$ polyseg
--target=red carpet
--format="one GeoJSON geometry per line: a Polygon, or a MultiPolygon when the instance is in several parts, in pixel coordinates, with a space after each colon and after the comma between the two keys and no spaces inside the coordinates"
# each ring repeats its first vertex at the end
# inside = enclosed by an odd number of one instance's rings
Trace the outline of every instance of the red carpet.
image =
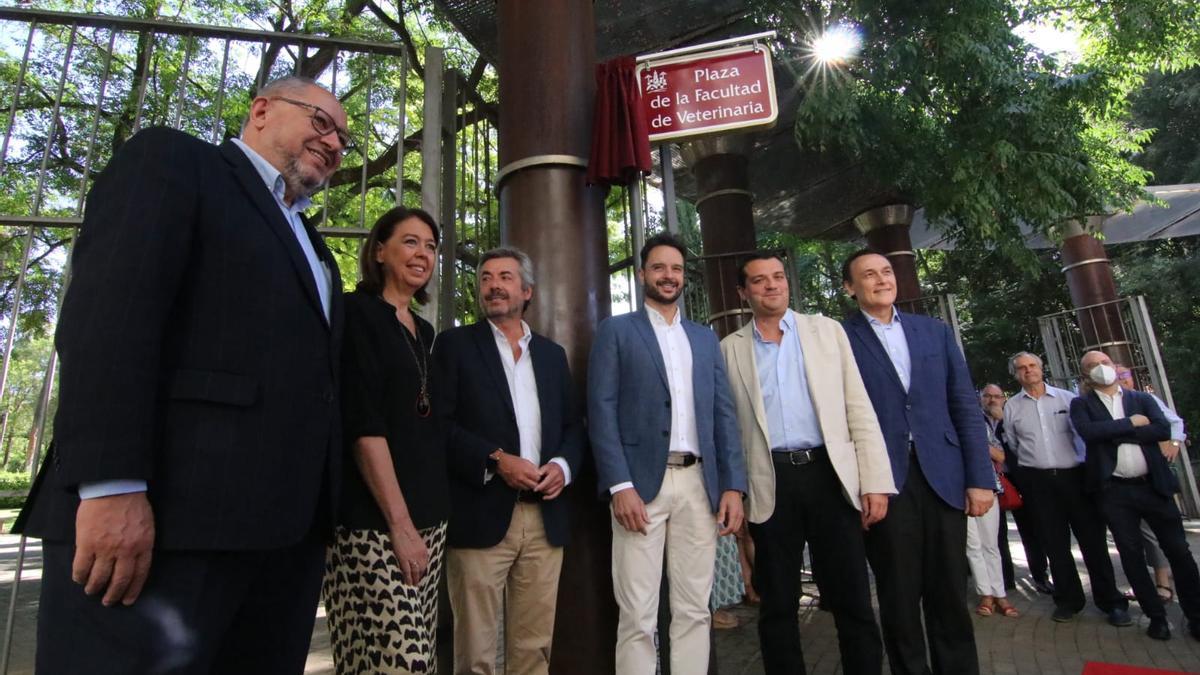
{"type": "Polygon", "coordinates": [[[1176,671],[1105,663],[1087,662],[1081,675],[1198,675],[1194,673],[1189,674],[1183,671],[1176,671]]]}

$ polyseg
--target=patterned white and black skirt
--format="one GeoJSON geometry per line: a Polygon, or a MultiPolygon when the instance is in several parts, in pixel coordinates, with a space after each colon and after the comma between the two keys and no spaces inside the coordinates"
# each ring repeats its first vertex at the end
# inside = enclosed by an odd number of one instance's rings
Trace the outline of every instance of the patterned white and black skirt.
{"type": "Polygon", "coordinates": [[[323,593],[336,672],[340,675],[367,673],[433,673],[437,672],[436,647],[438,585],[443,572],[446,526],[445,522],[419,531],[430,553],[428,572],[416,587],[405,584],[387,531],[336,529],[334,542],[328,551],[323,593]]]}

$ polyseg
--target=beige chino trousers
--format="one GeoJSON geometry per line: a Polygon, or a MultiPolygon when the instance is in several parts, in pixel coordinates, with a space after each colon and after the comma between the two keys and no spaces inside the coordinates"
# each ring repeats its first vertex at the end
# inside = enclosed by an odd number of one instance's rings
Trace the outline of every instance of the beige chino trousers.
{"type": "Polygon", "coordinates": [[[454,621],[454,670],[455,674],[492,675],[496,672],[499,620],[503,602],[505,634],[505,672],[509,675],[542,675],[548,673],[563,548],[548,544],[539,504],[516,502],[508,531],[502,541],[494,547],[483,549],[451,548],[448,554],[447,581],[454,621]]]}
{"type": "Polygon", "coordinates": [[[701,466],[697,464],[685,468],[667,468],[659,494],[646,507],[650,522],[645,535],[627,530],[613,517],[612,569],[614,594],[619,611],[616,651],[616,673],[620,675],[653,675],[656,671],[655,633],[665,548],[670,592],[670,671],[676,675],[704,675],[708,669],[710,616],[708,604],[713,582],[718,529],[705,488],[701,466]]]}

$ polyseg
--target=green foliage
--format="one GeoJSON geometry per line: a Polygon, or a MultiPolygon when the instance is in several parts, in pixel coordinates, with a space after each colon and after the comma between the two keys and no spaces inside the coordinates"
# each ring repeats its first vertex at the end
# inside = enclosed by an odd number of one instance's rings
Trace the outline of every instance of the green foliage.
{"type": "MultiPolygon", "coordinates": [[[[25,473],[18,473],[4,472],[0,474],[0,491],[18,491],[23,493],[27,493],[31,485],[31,480],[29,474],[25,473]]],[[[0,508],[10,509],[15,508],[20,508],[24,505],[25,499],[25,494],[17,496],[0,496],[0,508]]]]}
{"type": "Polygon", "coordinates": [[[1195,430],[1200,423],[1200,361],[1196,357],[1196,349],[1200,342],[1200,238],[1191,237],[1183,239],[1160,240],[1108,247],[1120,293],[1145,296],[1157,335],[1160,350],[1171,387],[1177,412],[1188,422],[1188,429],[1195,430]]]}
{"type": "Polygon", "coordinates": [[[1018,387],[1007,371],[1007,358],[1019,351],[1045,353],[1037,323],[1038,316],[1064,311],[1071,307],[1058,253],[1054,251],[1030,251],[1034,265],[1025,269],[1017,268],[999,251],[982,247],[961,246],[952,251],[922,251],[918,260],[925,293],[956,295],[958,314],[964,350],[975,384],[996,383],[1009,392],[1018,387]]]}
{"type": "Polygon", "coordinates": [[[1148,75],[1145,86],[1133,94],[1131,113],[1134,123],[1139,127],[1153,131],[1153,139],[1133,161],[1152,173],[1156,184],[1200,183],[1200,66],[1188,70],[1172,73],[1155,72],[1148,75]]]}
{"type": "Polygon", "coordinates": [[[765,0],[755,4],[760,24],[780,30],[778,52],[800,69],[803,94],[796,113],[795,139],[802,148],[837,154],[862,162],[880,184],[894,186],[902,198],[925,208],[927,218],[964,246],[990,246],[1030,271],[1038,264],[1025,249],[1017,226],[1022,222],[1053,236],[1064,219],[1131,208],[1149,175],[1129,160],[1150,137],[1123,122],[1126,96],[1140,81],[1140,70],[1115,65],[1127,55],[1131,62],[1187,62],[1184,51],[1196,41],[1195,3],[1146,0],[1056,7],[1054,18],[1083,26],[1092,46],[1089,59],[1071,69],[1031,47],[1012,31],[1020,23],[1035,17],[1050,20],[1050,3],[1028,5],[1010,0],[920,3],[892,0],[863,3],[838,1],[794,3],[765,0]],[[808,52],[813,39],[827,27],[843,23],[857,25],[863,38],[861,53],[843,65],[818,65],[808,52]],[[1132,28],[1122,21],[1154,15],[1160,9],[1168,13],[1166,23],[1132,28]],[[1117,19],[1103,14],[1118,11],[1117,19]]]}

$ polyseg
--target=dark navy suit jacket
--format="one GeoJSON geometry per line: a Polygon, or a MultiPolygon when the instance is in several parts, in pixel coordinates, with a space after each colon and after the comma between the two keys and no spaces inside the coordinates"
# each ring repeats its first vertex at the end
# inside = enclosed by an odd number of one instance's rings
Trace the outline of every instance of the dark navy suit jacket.
{"type": "Polygon", "coordinates": [[[259,550],[294,545],[313,530],[315,517],[331,523],[340,479],[341,448],[339,380],[343,306],[338,266],[315,229],[305,223],[306,235],[332,275],[331,319],[324,315],[312,271],[290,225],[245,153],[230,141],[219,148],[175,130],[151,127],[131,137],[114,156],[92,188],[72,261],[73,279],[64,301],[55,341],[63,364],[54,440],[22,516],[26,534],[56,541],[73,541],[79,483],[115,479],[145,479],[155,519],[155,548],[174,550],[259,550]]]}
{"type": "Polygon", "coordinates": [[[1126,417],[1115,420],[1094,390],[1073,400],[1070,409],[1072,423],[1087,447],[1085,463],[1085,486],[1090,491],[1101,491],[1116,467],[1118,445],[1132,443],[1140,446],[1147,463],[1148,477],[1154,490],[1167,498],[1179,491],[1179,484],[1157,443],[1170,438],[1170,426],[1157,402],[1149,395],[1141,392],[1122,389],[1122,406],[1126,417]],[[1141,414],[1149,418],[1151,424],[1135,428],[1129,418],[1135,414],[1141,414]]]}
{"type": "MultiPolygon", "coordinates": [[[[589,360],[588,393],[589,432],[598,472],[598,488],[605,497],[610,487],[631,480],[639,496],[648,503],[658,495],[666,469],[671,421],[671,401],[664,359],[645,309],[604,320],[598,327],[589,360]]],[[[692,351],[694,407],[705,485],[714,512],[721,493],[728,490],[747,491],[747,481],[738,425],[718,340],[712,330],[680,317],[692,351]]]]}
{"type": "MultiPolygon", "coordinates": [[[[447,424],[452,513],[447,540],[451,547],[486,548],[498,545],[509,529],[517,492],[496,475],[485,483],[486,458],[498,448],[512,455],[520,455],[520,437],[510,390],[490,324],[486,320],[440,333],[434,346],[434,357],[438,367],[437,407],[447,424]]],[[[534,332],[529,343],[541,417],[541,464],[560,456],[569,464],[572,480],[578,479],[585,438],[563,347],[534,332]]],[[[569,537],[568,502],[561,493],[557,498],[540,503],[548,542],[556,547],[566,544],[569,537]]]]}
{"type": "Polygon", "coordinates": [[[908,439],[911,433],[922,471],[934,491],[949,505],[958,509],[965,509],[965,489],[971,487],[993,490],[995,481],[986,441],[986,432],[965,360],[949,326],[926,316],[900,313],[900,321],[908,344],[911,360],[911,380],[909,390],[905,391],[892,363],[879,339],[861,312],[856,312],[844,322],[859,369],[883,431],[897,488],[902,491],[909,471],[908,439]]]}

